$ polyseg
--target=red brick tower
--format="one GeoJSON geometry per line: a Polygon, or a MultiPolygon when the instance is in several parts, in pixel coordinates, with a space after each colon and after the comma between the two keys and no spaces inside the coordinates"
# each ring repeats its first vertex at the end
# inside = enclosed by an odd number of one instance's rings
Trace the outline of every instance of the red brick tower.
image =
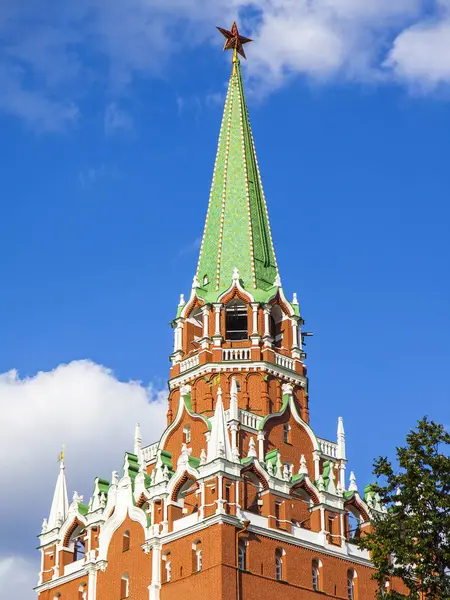
{"type": "Polygon", "coordinates": [[[370,486],[360,496],[353,473],[347,486],[345,440],[342,418],[338,422],[336,443],[317,437],[309,424],[308,390],[301,331],[302,321],[296,295],[288,302],[281,284],[245,100],[238,56],[245,41],[234,26],[226,35],[226,47],[233,48],[233,65],[220,133],[208,211],[198,265],[188,301],[181,298],[173,324],[174,337],[166,429],[159,441],[143,448],[138,427],[133,453],[126,453],[122,475],[114,472],[110,481],[98,478],[88,505],[76,493],[69,506],[62,462],[49,519],[44,521],[40,541],[42,564],[38,588],[39,600],[191,600],[272,600],[282,595],[286,600],[330,598],[369,600],[376,598],[369,554],[358,549],[353,540],[369,526],[370,512],[382,509],[370,486]]]}

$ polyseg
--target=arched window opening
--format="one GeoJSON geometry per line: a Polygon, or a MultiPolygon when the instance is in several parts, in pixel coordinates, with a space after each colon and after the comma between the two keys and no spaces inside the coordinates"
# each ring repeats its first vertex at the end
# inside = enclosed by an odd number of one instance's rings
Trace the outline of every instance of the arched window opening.
{"type": "Polygon", "coordinates": [[[129,597],[129,578],[128,574],[124,574],[121,578],[121,594],[120,596],[121,600],[122,600],[129,597]]]}
{"type": "Polygon", "coordinates": [[[83,583],[79,586],[78,591],[78,600],[87,600],[87,587],[86,583],[83,583]]]}
{"type": "Polygon", "coordinates": [[[283,580],[283,559],[284,551],[281,549],[277,549],[275,555],[275,576],[276,580],[283,580]]]}
{"type": "Polygon", "coordinates": [[[284,443],[286,443],[290,444],[291,442],[291,428],[289,424],[287,423],[286,422],[283,426],[283,433],[284,443]]]}
{"type": "Polygon", "coordinates": [[[198,572],[202,570],[203,564],[203,558],[201,541],[198,540],[192,544],[192,568],[193,572],[198,572]]]}
{"type": "Polygon", "coordinates": [[[186,424],[183,429],[183,441],[185,444],[189,444],[191,441],[191,428],[189,424],[186,424]]]}
{"type": "Polygon", "coordinates": [[[53,600],[59,600],[61,598],[61,594],[59,592],[57,593],[53,596],[53,600]]]}
{"type": "Polygon", "coordinates": [[[347,575],[347,596],[348,600],[357,600],[356,587],[356,571],[352,569],[349,569],[347,575]]]}
{"type": "Polygon", "coordinates": [[[238,566],[239,570],[245,571],[246,569],[246,546],[245,542],[240,541],[238,548],[238,566]]]}
{"type": "Polygon", "coordinates": [[[346,538],[349,543],[357,544],[359,540],[361,535],[361,531],[360,527],[361,523],[361,517],[356,513],[351,510],[346,513],[345,519],[346,527],[346,538]]]}
{"type": "Polygon", "coordinates": [[[83,559],[85,557],[86,547],[86,531],[84,527],[79,524],[74,530],[70,538],[68,546],[73,553],[73,560],[76,561],[83,559]]]}
{"type": "Polygon", "coordinates": [[[197,482],[193,479],[189,477],[186,481],[182,486],[178,492],[177,498],[177,502],[182,506],[182,511],[183,515],[188,515],[198,511],[199,505],[199,487],[197,482]]]}
{"type": "Polygon", "coordinates": [[[162,555],[162,559],[164,564],[163,573],[163,583],[167,583],[171,581],[172,579],[172,569],[171,556],[170,552],[167,552],[162,555]]]}
{"type": "Polygon", "coordinates": [[[225,307],[226,325],[226,339],[231,341],[244,340],[248,339],[248,314],[247,305],[240,300],[231,300],[225,307]]]}
{"type": "Polygon", "coordinates": [[[270,317],[270,334],[273,340],[273,345],[278,348],[282,347],[283,337],[283,313],[281,309],[278,305],[274,305],[271,310],[270,317]]]}
{"type": "Polygon", "coordinates": [[[123,544],[122,551],[125,552],[129,550],[130,548],[130,533],[128,530],[124,532],[123,539],[123,544]]]}
{"type": "Polygon", "coordinates": [[[312,586],[314,591],[319,591],[321,588],[321,568],[322,564],[320,560],[314,559],[312,562],[312,586]]]}
{"type": "Polygon", "coordinates": [[[203,286],[204,286],[208,285],[209,281],[208,275],[206,273],[203,277],[203,286]]]}

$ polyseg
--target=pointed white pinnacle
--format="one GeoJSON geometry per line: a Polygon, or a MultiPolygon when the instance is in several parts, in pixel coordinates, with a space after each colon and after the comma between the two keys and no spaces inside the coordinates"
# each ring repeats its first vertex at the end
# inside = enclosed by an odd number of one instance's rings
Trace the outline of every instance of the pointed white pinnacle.
{"type": "Polygon", "coordinates": [[[307,475],[308,473],[308,471],[306,459],[304,455],[302,454],[300,459],[300,463],[299,474],[307,475]]]}
{"type": "Polygon", "coordinates": [[[49,531],[59,526],[66,518],[69,509],[65,472],[64,460],[60,460],[60,469],[55,489],[49,517],[47,525],[49,531]]]}
{"type": "Polygon", "coordinates": [[[239,272],[236,266],[233,271],[233,275],[232,277],[234,282],[239,281],[239,272]]]}
{"type": "Polygon", "coordinates": [[[183,306],[185,303],[185,301],[184,294],[180,294],[179,305],[179,306],[183,306]]]}
{"type": "Polygon", "coordinates": [[[200,464],[203,465],[206,463],[207,459],[207,457],[205,449],[203,449],[201,450],[200,459],[200,464]]]}
{"type": "Polygon", "coordinates": [[[291,304],[296,305],[300,304],[298,303],[297,294],[295,293],[293,293],[293,298],[291,304]]]}
{"type": "Polygon", "coordinates": [[[249,444],[248,457],[257,457],[257,454],[255,446],[255,440],[252,436],[249,441],[249,444]]]}
{"type": "Polygon", "coordinates": [[[208,443],[208,447],[207,458],[208,462],[220,457],[226,458],[228,460],[232,461],[232,456],[230,440],[228,434],[226,421],[222,398],[222,391],[219,386],[217,393],[217,398],[213,422],[208,443]]]}
{"type": "Polygon", "coordinates": [[[356,484],[356,479],[355,475],[353,471],[351,471],[350,474],[350,478],[349,491],[358,491],[357,482],[356,484]]]}

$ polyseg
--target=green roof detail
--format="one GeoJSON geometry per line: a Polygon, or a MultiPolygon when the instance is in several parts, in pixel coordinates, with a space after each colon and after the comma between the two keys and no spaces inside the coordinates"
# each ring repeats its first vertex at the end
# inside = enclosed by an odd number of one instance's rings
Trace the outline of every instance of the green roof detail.
{"type": "Polygon", "coordinates": [[[80,502],[78,505],[78,512],[83,516],[85,516],[89,511],[89,506],[80,502]]]}
{"type": "Polygon", "coordinates": [[[275,467],[277,466],[278,457],[279,453],[279,449],[275,449],[265,454],[265,463],[268,464],[269,462],[272,463],[272,466],[275,467]]]}
{"type": "Polygon", "coordinates": [[[198,468],[200,465],[200,459],[196,457],[192,456],[189,456],[188,459],[188,464],[195,469],[199,469],[198,468]]]}
{"type": "Polygon", "coordinates": [[[98,491],[99,495],[100,494],[104,493],[106,497],[107,496],[109,491],[110,483],[108,480],[98,477],[95,480],[96,489],[95,487],[94,493],[98,491]]]}
{"type": "Polygon", "coordinates": [[[264,301],[273,296],[277,289],[274,285],[278,272],[268,216],[244,94],[240,62],[236,61],[230,78],[219,139],[208,210],[197,270],[199,285],[197,294],[209,302],[216,300],[231,285],[234,268],[238,268],[241,285],[258,301],[264,301]]]}

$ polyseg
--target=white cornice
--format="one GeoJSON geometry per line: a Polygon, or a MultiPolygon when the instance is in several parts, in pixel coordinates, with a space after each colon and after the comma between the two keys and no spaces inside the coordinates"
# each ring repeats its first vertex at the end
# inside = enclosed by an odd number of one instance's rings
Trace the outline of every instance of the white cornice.
{"type": "Polygon", "coordinates": [[[220,371],[222,372],[245,371],[255,372],[259,371],[279,376],[285,380],[302,387],[306,389],[307,378],[295,372],[265,361],[237,361],[229,362],[226,361],[222,362],[212,362],[197,366],[197,367],[176,377],[172,378],[169,382],[169,388],[173,389],[183,384],[191,382],[202,375],[212,371],[215,372],[220,371]]]}

